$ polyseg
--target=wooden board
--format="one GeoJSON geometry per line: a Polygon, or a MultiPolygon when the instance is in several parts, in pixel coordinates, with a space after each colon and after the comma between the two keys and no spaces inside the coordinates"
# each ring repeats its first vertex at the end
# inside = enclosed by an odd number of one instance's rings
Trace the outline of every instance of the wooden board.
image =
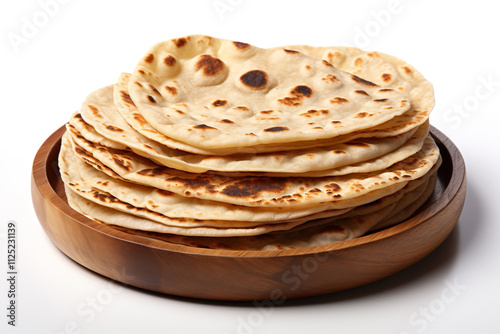
{"type": "Polygon", "coordinates": [[[465,165],[462,157],[456,146],[443,134],[431,126],[431,132],[441,150],[443,163],[439,171],[436,188],[430,200],[411,218],[393,227],[355,239],[328,245],[300,249],[269,251],[251,251],[213,250],[170,244],[158,238],[143,236],[101,224],[85,217],[69,207],[65,199],[63,185],[56,162],[64,129],[64,125],[51,135],[40,148],[34,160],[32,175],[32,199],[39,220],[47,235],[60,250],[76,262],[100,274],[126,284],[162,293],[188,297],[223,300],[280,300],[325,294],[361,286],[384,278],[402,270],[422,259],[440,245],[451,232],[459,218],[465,199],[466,188],[465,165]]]}

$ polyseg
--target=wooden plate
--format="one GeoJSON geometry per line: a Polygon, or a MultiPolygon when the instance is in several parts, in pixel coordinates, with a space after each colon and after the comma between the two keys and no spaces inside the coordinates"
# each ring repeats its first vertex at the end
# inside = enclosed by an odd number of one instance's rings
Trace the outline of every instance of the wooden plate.
{"type": "Polygon", "coordinates": [[[65,254],[78,263],[100,274],[126,284],[158,292],[188,297],[224,300],[260,300],[267,299],[277,303],[281,300],[329,293],[365,285],[391,275],[419,261],[441,244],[454,228],[462,210],[466,192],[465,167],[463,159],[457,148],[444,134],[432,127],[431,131],[442,153],[443,163],[439,171],[436,188],[430,200],[410,219],[393,227],[360,238],[328,245],[299,249],[272,251],[242,251],[202,249],[171,244],[161,240],[113,228],[87,218],[70,208],[67,203],[57,165],[61,137],[65,129],[64,125],[51,135],[40,148],[34,160],[32,175],[32,199],[39,221],[52,242],[65,254]]]}

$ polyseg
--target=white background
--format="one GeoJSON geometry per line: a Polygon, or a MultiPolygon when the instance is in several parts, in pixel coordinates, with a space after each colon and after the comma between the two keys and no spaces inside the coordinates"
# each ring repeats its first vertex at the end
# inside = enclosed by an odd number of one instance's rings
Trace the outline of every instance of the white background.
{"type": "Polygon", "coordinates": [[[0,274],[0,333],[11,333],[357,333],[498,333],[500,329],[498,314],[500,268],[499,263],[500,206],[498,202],[500,152],[500,67],[500,21],[493,1],[294,1],[209,0],[201,1],[124,1],[66,0],[64,4],[43,6],[56,0],[2,1],[0,5],[0,136],[1,153],[0,268],[6,273],[6,224],[12,219],[18,226],[18,266],[17,327],[7,326],[7,289],[6,274],[0,274]],[[30,178],[32,159],[43,141],[66,121],[91,91],[114,82],[121,71],[130,71],[150,46],[159,41],[199,33],[251,43],[263,47],[291,44],[332,45],[346,44],[392,54],[414,65],[434,84],[436,104],[430,122],[450,137],[465,156],[468,176],[467,200],[458,226],[441,247],[420,263],[392,277],[371,285],[346,292],[288,302],[278,308],[260,310],[251,303],[228,303],[192,300],[149,293],[116,284],[75,264],[53,246],[38,223],[31,203],[30,178]],[[97,300],[97,311],[90,306],[93,299],[97,300]]]}

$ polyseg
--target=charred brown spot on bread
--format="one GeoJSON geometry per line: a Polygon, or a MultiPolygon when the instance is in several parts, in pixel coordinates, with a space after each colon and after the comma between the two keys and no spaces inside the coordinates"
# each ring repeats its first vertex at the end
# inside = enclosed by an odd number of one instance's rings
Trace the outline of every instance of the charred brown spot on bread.
{"type": "Polygon", "coordinates": [[[120,91],[120,95],[122,99],[126,104],[130,105],[135,106],[135,104],[128,93],[124,91],[120,91]]]}
{"type": "Polygon", "coordinates": [[[203,129],[201,130],[210,129],[216,129],[216,128],[209,126],[205,124],[199,124],[194,126],[193,127],[193,128],[198,129],[203,129]]]}
{"type": "Polygon", "coordinates": [[[375,102],[385,102],[389,100],[386,98],[381,98],[383,99],[378,99],[372,100],[375,102]]]}
{"type": "Polygon", "coordinates": [[[164,87],[166,91],[172,95],[177,95],[177,88],[172,86],[168,86],[168,85],[164,87]]]}
{"type": "Polygon", "coordinates": [[[356,58],[354,62],[355,66],[361,67],[363,64],[363,59],[358,57],[359,58],[356,58]]]}
{"type": "Polygon", "coordinates": [[[94,158],[93,157],[93,156],[86,151],[78,147],[75,147],[74,149],[78,154],[90,157],[94,158]]]}
{"type": "Polygon", "coordinates": [[[174,176],[174,177],[167,178],[169,182],[178,183],[179,183],[185,188],[193,190],[201,189],[205,189],[209,192],[215,192],[214,187],[209,180],[206,179],[202,177],[198,177],[191,179],[187,178],[183,178],[174,176]]]}
{"type": "Polygon", "coordinates": [[[164,58],[164,64],[170,67],[175,65],[176,63],[176,58],[174,56],[170,55],[169,55],[164,58]]]}
{"type": "Polygon", "coordinates": [[[246,49],[251,46],[249,45],[251,44],[235,41],[233,41],[233,43],[237,49],[246,49]]]}
{"type": "Polygon", "coordinates": [[[283,49],[286,53],[295,54],[300,53],[299,51],[288,49],[283,49]]]}
{"type": "Polygon", "coordinates": [[[364,112],[359,112],[361,113],[358,113],[353,117],[358,118],[363,118],[368,116],[368,113],[364,112]]]}
{"type": "Polygon", "coordinates": [[[127,171],[131,169],[130,168],[127,164],[125,160],[117,157],[113,157],[113,161],[119,166],[127,171]]]}
{"type": "Polygon", "coordinates": [[[366,91],[362,90],[356,90],[355,93],[363,95],[369,96],[369,95],[366,91]]]}
{"type": "Polygon", "coordinates": [[[161,166],[161,167],[154,168],[150,169],[144,169],[137,172],[137,174],[145,176],[156,177],[154,176],[165,175],[170,175],[169,170],[169,168],[161,166]]]}
{"type": "Polygon", "coordinates": [[[256,196],[263,192],[272,193],[280,193],[288,187],[284,184],[280,178],[264,178],[262,179],[250,179],[242,181],[237,181],[225,187],[221,192],[221,193],[230,197],[245,198],[251,198],[256,196]]]}
{"type": "Polygon", "coordinates": [[[174,108],[174,112],[175,110],[178,114],[182,115],[186,114],[184,112],[178,109],[174,108]]]}
{"type": "Polygon", "coordinates": [[[215,107],[223,106],[227,104],[227,100],[216,100],[212,102],[212,105],[215,107]]]}
{"type": "Polygon", "coordinates": [[[237,106],[233,108],[234,110],[241,111],[249,111],[249,108],[248,108],[244,106],[237,106]]]}
{"type": "Polygon", "coordinates": [[[153,93],[154,93],[161,96],[161,94],[153,85],[149,84],[149,87],[153,93]]]}
{"type": "Polygon", "coordinates": [[[379,92],[391,92],[395,90],[392,89],[385,88],[383,89],[379,89],[379,92]]]}
{"type": "Polygon", "coordinates": [[[115,126],[111,125],[107,125],[106,128],[107,129],[111,131],[118,132],[123,132],[124,130],[115,126]]]}
{"type": "Polygon", "coordinates": [[[150,101],[153,103],[156,103],[156,101],[151,95],[147,95],[147,97],[149,100],[150,101]]]}
{"type": "Polygon", "coordinates": [[[334,67],[331,63],[325,60],[322,60],[322,63],[326,66],[330,67],[334,67]]]}
{"type": "Polygon", "coordinates": [[[389,82],[392,78],[391,74],[387,73],[385,73],[381,75],[383,81],[385,82],[389,82]]]}
{"type": "Polygon", "coordinates": [[[332,124],[340,124],[343,122],[336,120],[331,121],[332,124]]]}
{"type": "Polygon", "coordinates": [[[109,203],[122,202],[119,200],[115,197],[111,195],[109,195],[105,193],[99,192],[94,190],[93,192],[92,190],[92,196],[102,202],[107,203],[111,202],[109,203]]]}
{"type": "Polygon", "coordinates": [[[144,70],[138,70],[138,74],[139,73],[143,75],[145,75],[145,74],[144,70]]]}
{"type": "Polygon", "coordinates": [[[134,84],[142,88],[143,87],[141,83],[137,82],[134,82],[134,84]]]}
{"type": "Polygon", "coordinates": [[[330,62],[333,62],[333,60],[341,57],[341,53],[337,51],[336,51],[332,53],[330,51],[327,56],[327,57],[330,62]]]}
{"type": "Polygon", "coordinates": [[[154,55],[151,53],[147,55],[144,59],[145,62],[148,63],[152,63],[154,60],[154,55]]]}
{"type": "Polygon", "coordinates": [[[196,71],[202,70],[204,75],[207,76],[213,76],[218,74],[222,71],[223,71],[225,65],[224,64],[221,60],[208,54],[204,54],[199,57],[199,58],[195,66],[196,71]]]}
{"type": "Polygon", "coordinates": [[[327,74],[326,76],[321,79],[326,82],[334,83],[340,80],[337,77],[332,74],[327,74]]]}
{"type": "Polygon", "coordinates": [[[329,190],[335,192],[339,192],[341,189],[341,187],[336,183],[331,183],[324,186],[324,187],[329,190]]]}
{"type": "Polygon", "coordinates": [[[333,152],[336,154],[346,154],[346,152],[342,150],[334,150],[333,152]]]}
{"type": "Polygon", "coordinates": [[[156,191],[159,195],[167,197],[173,196],[175,194],[172,192],[160,189],[156,189],[156,191]]]}
{"type": "Polygon", "coordinates": [[[92,113],[94,117],[98,118],[102,118],[102,115],[100,113],[98,108],[93,105],[90,105],[89,103],[88,107],[91,111],[91,113],[92,113]]]}
{"type": "Polygon", "coordinates": [[[355,75],[353,75],[351,76],[354,81],[361,84],[372,87],[377,86],[375,83],[369,81],[359,77],[355,75]]]}
{"type": "Polygon", "coordinates": [[[176,46],[178,47],[182,47],[187,43],[187,39],[185,38],[178,38],[173,40],[176,46]]]}
{"type": "Polygon", "coordinates": [[[133,116],[133,118],[143,126],[147,124],[148,124],[148,123],[142,115],[137,113],[134,113],[133,116]]]}
{"type": "Polygon", "coordinates": [[[350,102],[345,98],[339,97],[335,97],[329,100],[329,102],[333,104],[341,104],[350,102]]]}
{"type": "Polygon", "coordinates": [[[267,73],[263,71],[259,70],[252,70],[244,74],[240,77],[240,81],[246,86],[252,88],[250,89],[259,90],[263,89],[267,85],[268,79],[267,73]]]}
{"type": "Polygon", "coordinates": [[[305,98],[309,98],[313,93],[312,89],[307,86],[303,85],[299,85],[294,88],[290,93],[291,97],[286,97],[278,100],[278,102],[282,103],[289,106],[297,106],[301,104],[303,99],[305,98]]]}
{"type": "Polygon", "coordinates": [[[410,68],[406,66],[402,66],[402,67],[406,74],[409,74],[413,72],[414,71],[410,68]]]}
{"type": "MultiPolygon", "coordinates": [[[[92,142],[86,139],[82,136],[79,134],[75,136],[81,140],[84,141],[86,145],[88,145],[93,148],[95,148],[95,144],[92,142]]],[[[100,149],[105,150],[105,149],[101,147],[100,149]]]]}
{"type": "Polygon", "coordinates": [[[314,109],[311,109],[306,112],[299,115],[301,116],[308,117],[323,115],[327,115],[329,112],[329,110],[327,109],[322,109],[318,110],[314,109]]]}
{"type": "Polygon", "coordinates": [[[303,85],[298,85],[300,86],[296,86],[291,92],[292,95],[300,96],[309,97],[312,95],[312,89],[307,86],[303,85]]]}
{"type": "Polygon", "coordinates": [[[289,128],[285,127],[277,126],[279,127],[274,127],[268,128],[263,131],[267,132],[279,132],[289,130],[289,128]]]}
{"type": "Polygon", "coordinates": [[[223,119],[220,121],[228,124],[234,124],[234,122],[228,119],[223,119]]]}
{"type": "Polygon", "coordinates": [[[262,114],[270,114],[274,112],[274,110],[263,110],[259,112],[262,114]]]}

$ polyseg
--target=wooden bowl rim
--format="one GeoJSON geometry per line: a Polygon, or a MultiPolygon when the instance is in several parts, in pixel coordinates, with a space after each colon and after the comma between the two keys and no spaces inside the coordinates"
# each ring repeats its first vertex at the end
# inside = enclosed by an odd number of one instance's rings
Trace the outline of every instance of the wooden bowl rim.
{"type": "Polygon", "coordinates": [[[67,218],[110,237],[164,251],[194,254],[205,256],[248,258],[261,258],[291,256],[298,256],[338,251],[360,246],[385,239],[405,232],[426,221],[446,207],[454,198],[465,180],[465,162],[457,147],[447,136],[433,126],[429,130],[439,146],[446,148],[451,159],[451,174],[448,184],[439,198],[425,207],[418,213],[407,220],[392,227],[364,236],[349,240],[326,245],[303,248],[276,250],[228,250],[199,248],[173,244],[158,240],[148,239],[119,230],[97,222],[72,209],[56,192],[51,185],[46,169],[55,161],[48,161],[54,148],[59,150],[60,141],[65,129],[64,124],[46,139],[39,149],[34,159],[32,172],[33,180],[42,195],[58,210],[67,218]]]}

